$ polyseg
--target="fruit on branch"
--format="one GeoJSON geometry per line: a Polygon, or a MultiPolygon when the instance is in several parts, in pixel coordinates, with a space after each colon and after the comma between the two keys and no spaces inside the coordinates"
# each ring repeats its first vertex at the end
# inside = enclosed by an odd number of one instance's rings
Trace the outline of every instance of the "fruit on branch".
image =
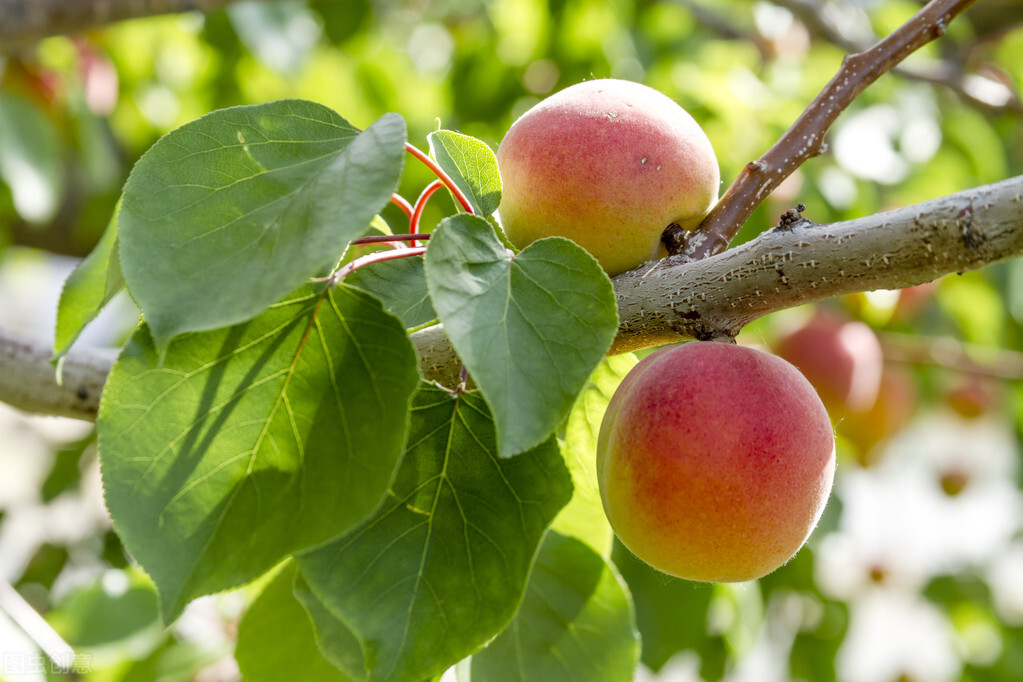
{"type": "Polygon", "coordinates": [[[570,238],[595,256],[610,276],[633,268],[645,261],[668,255],[660,240],[664,229],[673,222],[688,230],[696,228],[716,200],[719,187],[719,169],[711,143],[694,119],[669,97],[647,86],[625,80],[601,79],[572,85],[534,106],[512,125],[498,148],[497,158],[504,188],[498,218],[510,241],[521,248],[540,238],[555,235],[570,238]]]}
{"type": "Polygon", "coordinates": [[[883,363],[882,347],[874,331],[864,323],[846,319],[834,313],[818,310],[807,323],[782,335],[771,347],[774,352],[797,367],[814,386],[832,417],[837,420],[849,412],[862,412],[870,409],[876,400],[880,386],[883,363]]]}
{"type": "Polygon", "coordinates": [[[612,397],[601,426],[597,446],[597,477],[605,511],[618,538],[637,556],[661,571],[686,579],[704,581],[744,581],[762,576],[781,566],[799,550],[818,521],[830,493],[835,469],[835,442],[827,412],[811,385],[793,365],[764,351],[724,343],[692,342],[656,350],[633,368],[612,397]]]}
{"type": "Polygon", "coordinates": [[[897,433],[911,420],[919,404],[919,395],[912,375],[906,369],[893,365],[885,365],[883,372],[877,398],[867,410],[847,412],[836,426],[838,432],[854,445],[856,461],[863,467],[869,467],[877,464],[882,453],[880,445],[897,433]]]}

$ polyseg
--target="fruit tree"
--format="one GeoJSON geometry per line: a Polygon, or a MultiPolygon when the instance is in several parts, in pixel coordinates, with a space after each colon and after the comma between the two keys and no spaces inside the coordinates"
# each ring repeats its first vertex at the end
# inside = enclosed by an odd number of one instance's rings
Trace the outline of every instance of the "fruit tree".
{"type": "Polygon", "coordinates": [[[0,403],[0,505],[0,681],[38,673],[98,680],[524,680],[741,679],[884,680],[1021,679],[1023,504],[1017,461],[1023,430],[1023,14],[1014,0],[566,2],[133,2],[0,0],[0,403]],[[24,304],[47,287],[30,281],[59,282],[59,297],[24,304]],[[70,263],[60,274],[28,281],[30,269],[70,263]]]}

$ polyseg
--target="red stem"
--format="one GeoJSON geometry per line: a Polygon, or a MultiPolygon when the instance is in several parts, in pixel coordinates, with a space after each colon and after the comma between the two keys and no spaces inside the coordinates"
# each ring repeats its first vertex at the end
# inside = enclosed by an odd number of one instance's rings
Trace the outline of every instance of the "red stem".
{"type": "Polygon", "coordinates": [[[348,263],[340,268],[329,278],[332,286],[341,281],[344,277],[361,268],[377,262],[420,255],[425,253],[426,247],[397,249],[389,251],[374,252],[358,258],[348,263]]]}
{"type": "Polygon", "coordinates": [[[465,211],[471,214],[475,213],[470,203],[462,191],[457,187],[453,181],[433,159],[410,143],[406,142],[406,150],[418,159],[432,171],[444,184],[455,197],[465,211]]]}
{"type": "Polygon", "coordinates": [[[413,210],[413,206],[403,197],[397,194],[392,194],[391,203],[399,207],[409,220],[411,220],[413,210]]]}
{"type": "MultiPolygon", "coordinates": [[[[443,186],[442,181],[438,179],[430,183],[422,192],[416,201],[410,222],[409,229],[409,234],[418,234],[421,216],[430,197],[439,189],[443,186]]],[[[413,240],[412,245],[417,246],[417,242],[413,240]]]]}

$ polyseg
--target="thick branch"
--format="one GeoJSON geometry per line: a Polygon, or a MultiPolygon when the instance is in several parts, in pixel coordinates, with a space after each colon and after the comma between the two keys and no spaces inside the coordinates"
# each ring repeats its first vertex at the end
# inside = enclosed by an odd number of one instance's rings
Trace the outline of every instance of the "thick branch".
{"type": "Polygon", "coordinates": [[[0,329],[0,401],[26,411],[89,420],[95,419],[102,388],[115,356],[114,351],[76,351],[65,358],[62,371],[62,385],[57,384],[54,368],[49,361],[52,353],[49,347],[20,338],[0,329]]]}
{"type": "Polygon", "coordinates": [[[838,72],[780,140],[757,161],[749,162],[688,242],[683,255],[694,260],[722,252],[756,208],[779,184],[808,159],[820,153],[825,148],[824,135],[844,109],[868,86],[920,47],[943,34],[948,23],[977,0],[934,0],[901,27],[867,51],[847,56],[838,72]]]}
{"type": "Polygon", "coordinates": [[[235,0],[0,0],[0,53],[8,52],[13,49],[53,35],[78,33],[86,29],[128,19],[195,10],[206,12],[222,8],[235,0]]]}
{"type": "MultiPolygon", "coordinates": [[[[758,317],[800,304],[855,292],[905,287],[931,281],[946,274],[970,270],[1023,255],[1023,176],[905,208],[846,222],[823,225],[803,221],[784,228],[776,228],[747,243],[713,257],[693,262],[656,261],[614,278],[621,326],[611,352],[616,353],[692,338],[720,338],[732,336],[758,317]]],[[[113,360],[110,356],[76,350],[66,358],[63,386],[56,386],[48,350],[0,333],[0,400],[24,410],[94,420],[100,389],[113,360]]],[[[438,324],[411,335],[420,355],[420,364],[424,377],[454,386],[461,365],[438,324]]]]}

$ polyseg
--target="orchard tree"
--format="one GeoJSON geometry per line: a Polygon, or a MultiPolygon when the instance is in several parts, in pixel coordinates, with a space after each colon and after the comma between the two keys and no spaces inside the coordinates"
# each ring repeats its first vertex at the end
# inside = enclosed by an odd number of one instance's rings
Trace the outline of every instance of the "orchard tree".
{"type": "MultiPolygon", "coordinates": [[[[474,122],[472,101],[458,102],[462,127],[440,121],[422,136],[423,104],[371,118],[296,96],[249,103],[211,87],[208,107],[151,141],[117,186],[37,211],[11,159],[40,157],[21,146],[52,144],[50,130],[31,113],[60,97],[32,41],[133,16],[187,9],[171,3],[69,3],[63,12],[32,0],[0,0],[0,43],[13,55],[6,76],[25,93],[0,98],[0,123],[28,138],[0,132],[0,174],[10,187],[11,242],[38,246],[77,220],[96,220],[82,204],[106,205],[104,232],[63,285],[52,349],[0,330],[0,400],[26,411],[94,421],[104,497],[118,541],[156,588],[160,623],[171,626],[200,597],[240,589],[252,599],[238,625],[235,659],[245,680],[435,680],[454,666],[459,680],[630,680],[640,660],[655,670],[679,650],[737,644],[708,624],[712,593],[654,571],[709,582],[751,580],[778,571],[793,589],[815,590],[799,550],[825,510],[836,462],[835,428],[861,461],[902,424],[897,374],[882,359],[922,360],[931,346],[882,344],[864,322],[814,320],[809,342],[778,340],[778,357],[736,344],[736,336],[776,312],[867,292],[903,289],[1015,259],[1023,253],[1023,176],[1004,177],[918,203],[834,217],[837,189],[785,192],[786,184],[829,154],[831,126],[879,78],[924,81],[949,90],[967,116],[995,116],[1019,145],[1021,106],[1009,73],[969,73],[971,51],[1000,44],[1006,34],[987,3],[1010,25],[1019,11],[990,0],[960,29],[971,0],[932,0],[878,38],[844,28],[816,3],[779,1],[793,31],[781,37],[694,2],[644,7],[637,25],[656,34],[658,18],[684,17],[718,40],[745,40],[767,64],[810,34],[849,53],[772,147],[732,169],[722,196],[712,142],[727,120],[704,131],[670,97],[622,78],[561,79],[557,54],[533,61],[521,77],[538,97],[503,115],[496,151],[474,122]],[[141,319],[116,356],[75,346],[82,331],[123,291],[137,305],[141,319]],[[929,72],[902,62],[922,48],[940,55],[929,72]],[[847,333],[858,328],[869,354],[847,333]]],[[[244,4],[207,17],[210,36],[233,27],[235,69],[245,74],[242,46],[266,59],[270,37],[301,62],[303,19],[315,11],[329,39],[349,45],[373,3],[323,3],[309,6],[244,4]]],[[[81,80],[77,140],[84,149],[115,108],[101,109],[103,74],[116,71],[91,33],[69,48],[81,80]]],[[[507,87],[469,54],[454,68],[482,100],[507,87]]],[[[793,674],[834,679],[834,645],[818,658],[792,647],[793,674]]],[[[1015,353],[985,365],[958,355],[942,361],[982,373],[1019,376],[1015,353]]],[[[726,654],[703,652],[702,675],[721,678],[726,654]]],[[[470,29],[474,8],[446,17],[451,34],[470,29]]],[[[136,92],[142,111],[169,91],[154,87],[136,92]]],[[[39,644],[67,672],[66,649],[39,644]]],[[[1005,60],[1023,54],[1019,30],[1005,60]]],[[[942,486],[966,485],[951,470],[942,486]]]]}

